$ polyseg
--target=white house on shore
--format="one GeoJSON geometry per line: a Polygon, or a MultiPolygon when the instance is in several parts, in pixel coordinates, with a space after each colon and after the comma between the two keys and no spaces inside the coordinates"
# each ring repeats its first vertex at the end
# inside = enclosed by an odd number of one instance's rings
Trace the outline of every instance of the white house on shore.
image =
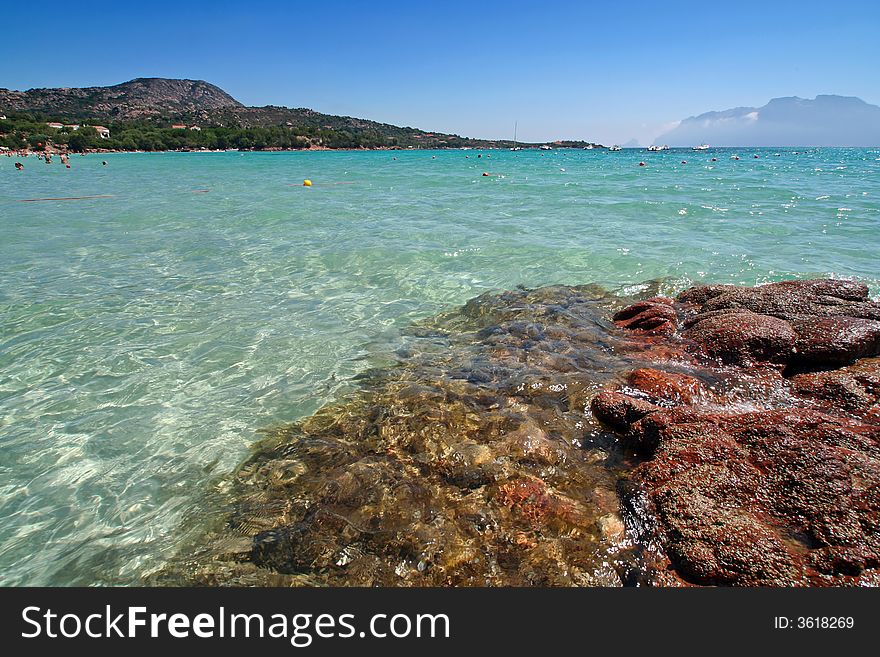
{"type": "Polygon", "coordinates": [[[110,130],[103,126],[93,126],[100,138],[105,139],[110,138],[110,130]]]}
{"type": "Polygon", "coordinates": [[[51,128],[56,129],[63,129],[63,124],[58,122],[50,122],[46,123],[46,125],[51,128]]]}

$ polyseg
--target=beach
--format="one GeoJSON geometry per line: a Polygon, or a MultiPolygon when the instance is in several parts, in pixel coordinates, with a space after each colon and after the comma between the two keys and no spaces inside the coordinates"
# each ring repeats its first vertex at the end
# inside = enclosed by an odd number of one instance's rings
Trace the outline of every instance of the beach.
{"type": "MultiPolygon", "coordinates": [[[[565,441],[561,454],[552,450],[513,465],[519,479],[559,466],[567,485],[554,485],[547,505],[581,530],[577,551],[582,563],[601,564],[612,553],[638,571],[641,557],[620,541],[623,521],[616,490],[620,469],[609,442],[590,443],[587,429],[614,434],[598,424],[585,408],[612,378],[634,368],[608,351],[613,314],[638,298],[673,296],[698,283],[752,285],[790,279],[846,278],[865,285],[870,298],[879,296],[880,152],[877,149],[713,149],[704,153],[559,150],[108,154],[72,157],[70,169],[27,158],[25,171],[0,157],[0,202],[3,205],[6,237],[2,243],[3,371],[0,390],[3,433],[0,562],[4,584],[140,584],[145,578],[174,578],[174,565],[229,523],[230,507],[241,501],[242,463],[276,447],[294,426],[311,425],[310,435],[326,438],[322,417],[336,417],[328,405],[365,404],[358,395],[382,389],[400,368],[449,400],[457,380],[471,385],[492,352],[490,336],[476,334],[490,325],[462,321],[482,293],[504,301],[500,307],[517,309],[517,286],[554,292],[521,292],[537,312],[551,312],[559,299],[582,303],[591,334],[577,338],[589,359],[577,363],[571,380],[543,382],[549,362],[529,362],[519,381],[535,394],[511,432],[542,408],[543,385],[567,384],[579,403],[566,407],[565,422],[549,432],[565,441]]],[[[284,524],[276,519],[292,509],[247,510],[237,537],[250,537],[284,524]]],[[[532,568],[498,583],[572,583],[547,579],[558,559],[547,544],[532,568]]],[[[427,560],[406,558],[400,573],[381,571],[380,582],[413,584],[432,574],[427,560]]],[[[473,489],[452,461],[435,464],[446,496],[473,489]]],[[[495,487],[508,509],[542,491],[495,487]]],[[[417,472],[408,470],[404,508],[415,513],[419,497],[417,472]]],[[[607,574],[587,567],[574,583],[608,584],[607,574]]],[[[365,471],[386,484],[403,475],[380,464],[365,471]]],[[[322,474],[310,484],[324,483],[334,452],[315,453],[322,474]]],[[[466,447],[462,462],[483,458],[478,447],[466,447]]],[[[277,476],[303,477],[300,464],[277,476]]],[[[464,493],[449,508],[465,509],[464,493]]]]}

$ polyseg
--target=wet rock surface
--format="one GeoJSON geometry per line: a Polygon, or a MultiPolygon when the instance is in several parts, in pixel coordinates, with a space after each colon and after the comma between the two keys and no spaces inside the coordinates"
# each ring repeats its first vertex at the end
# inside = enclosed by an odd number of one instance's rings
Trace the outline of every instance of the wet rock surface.
{"type": "Polygon", "coordinates": [[[456,311],[412,327],[392,352],[393,361],[362,375],[349,396],[298,423],[272,430],[224,488],[223,514],[204,536],[152,579],[159,584],[420,586],[597,585],[859,585],[880,583],[880,362],[876,329],[880,308],[858,282],[821,280],[777,283],[755,288],[704,286],[688,289],[675,299],[657,296],[656,286],[644,285],[640,298],[625,298],[595,286],[559,286],[481,295],[456,311]]]}
{"type": "Polygon", "coordinates": [[[591,403],[596,416],[620,433],[623,442],[646,458],[621,483],[620,489],[631,523],[643,542],[653,545],[655,562],[647,567],[646,579],[654,584],[777,586],[808,585],[876,585],[880,580],[880,419],[878,408],[880,365],[876,320],[880,304],[869,301],[866,287],[847,281],[818,280],[777,283],[755,288],[712,286],[692,288],[679,295],[674,305],[682,331],[667,335],[670,349],[663,369],[670,372],[633,372],[625,385],[601,392],[591,403]]]}

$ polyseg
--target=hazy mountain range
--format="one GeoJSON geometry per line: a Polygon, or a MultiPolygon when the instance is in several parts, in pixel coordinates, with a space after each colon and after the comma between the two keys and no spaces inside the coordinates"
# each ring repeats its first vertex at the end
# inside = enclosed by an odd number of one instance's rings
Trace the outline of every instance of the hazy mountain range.
{"type": "Polygon", "coordinates": [[[813,99],[790,97],[774,98],[762,107],[740,107],[723,111],[713,111],[684,119],[673,129],[657,137],[653,143],[673,146],[690,146],[706,143],[716,146],[880,146],[880,107],[869,104],[858,98],[833,95],[820,95],[813,99]]]}

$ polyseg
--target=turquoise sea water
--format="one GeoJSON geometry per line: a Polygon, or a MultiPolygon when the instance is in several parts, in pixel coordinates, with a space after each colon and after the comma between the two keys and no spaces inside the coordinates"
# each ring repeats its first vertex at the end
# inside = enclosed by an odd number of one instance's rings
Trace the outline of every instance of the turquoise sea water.
{"type": "Polygon", "coordinates": [[[5,156],[0,162],[0,585],[131,584],[153,571],[211,516],[214,496],[263,428],[304,417],[331,400],[395,341],[395,332],[418,319],[449,309],[484,291],[558,283],[596,282],[630,291],[643,281],[660,278],[669,293],[699,281],[751,284],[786,278],[833,275],[863,280],[880,293],[880,149],[741,149],[704,152],[584,151],[465,151],[119,154],[72,157],[70,170],[27,158],[20,173],[5,156]],[[26,198],[109,196],[80,200],[20,202],[26,198]]]}

